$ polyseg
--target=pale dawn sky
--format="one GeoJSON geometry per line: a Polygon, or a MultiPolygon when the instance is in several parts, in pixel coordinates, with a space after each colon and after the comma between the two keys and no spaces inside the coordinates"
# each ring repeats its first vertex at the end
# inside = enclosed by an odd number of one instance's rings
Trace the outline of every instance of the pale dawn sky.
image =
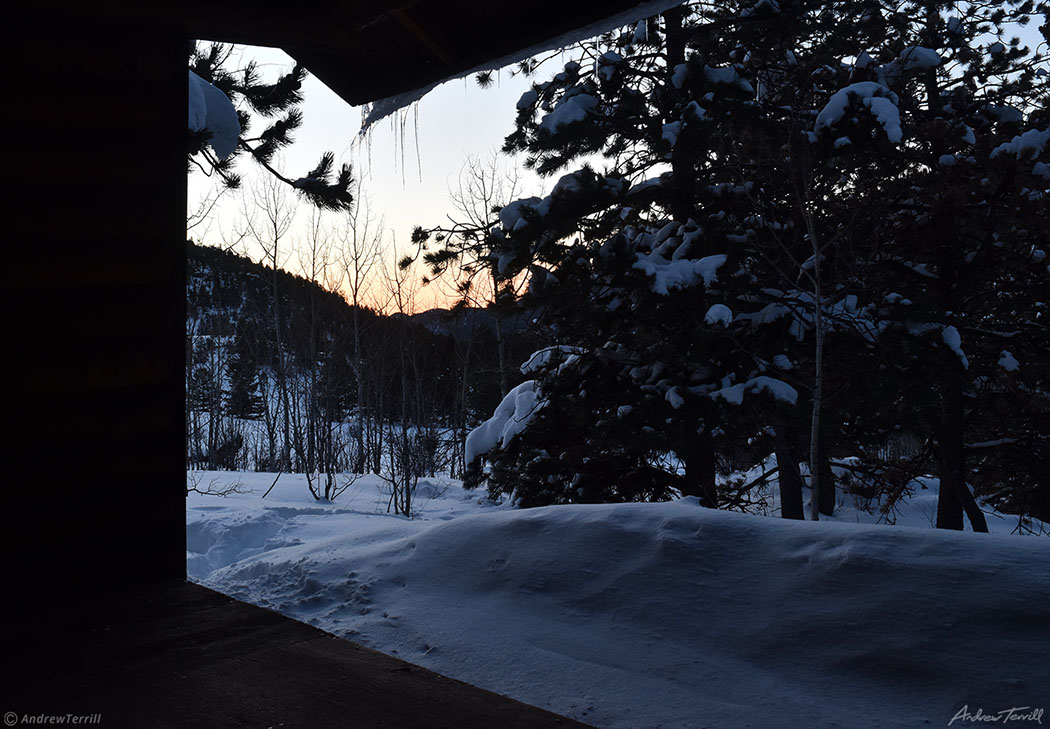
{"type": "MultiPolygon", "coordinates": [[[[447,82],[401,113],[375,123],[366,136],[359,136],[363,109],[348,105],[311,75],[304,84],[303,125],[295,134],[295,143],[282,155],[284,173],[294,178],[310,171],[325,150],[335,152],[337,163],[350,162],[362,184],[365,202],[375,219],[384,218],[388,247],[396,240],[399,250],[407,248],[414,225],[435,226],[446,222],[452,207],[447,197],[469,155],[485,159],[502,146],[503,138],[512,130],[516,102],[529,85],[529,81],[505,71],[494,75],[494,85],[481,90],[472,77],[447,82]]],[[[240,192],[229,192],[221,200],[208,221],[193,228],[189,234],[196,241],[214,245],[230,244],[242,226],[240,192]]],[[[268,79],[294,62],[277,48],[237,47],[229,67],[239,67],[254,58],[268,79]]],[[[189,176],[188,198],[190,210],[214,188],[212,181],[195,168],[189,176]]],[[[289,236],[289,244],[304,236],[309,206],[300,204],[295,226],[289,236]]],[[[248,188],[259,167],[244,157],[237,164],[248,188]]],[[[522,195],[540,194],[545,182],[531,175],[523,180],[522,195]]],[[[261,252],[245,240],[236,249],[258,260],[261,252]]],[[[294,271],[296,267],[294,256],[285,267],[294,271]]],[[[424,299],[437,294],[422,292],[424,299]]]]}

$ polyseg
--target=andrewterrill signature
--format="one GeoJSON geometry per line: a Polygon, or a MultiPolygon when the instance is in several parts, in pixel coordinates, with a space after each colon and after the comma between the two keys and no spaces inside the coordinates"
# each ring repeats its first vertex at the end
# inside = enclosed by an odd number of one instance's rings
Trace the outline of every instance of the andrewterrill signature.
{"type": "Polygon", "coordinates": [[[975,711],[971,712],[968,705],[964,705],[949,722],[948,726],[952,726],[957,721],[979,723],[998,723],[1007,724],[1017,722],[1034,722],[1041,725],[1044,709],[1027,706],[1013,707],[989,713],[984,712],[979,706],[975,711]]]}

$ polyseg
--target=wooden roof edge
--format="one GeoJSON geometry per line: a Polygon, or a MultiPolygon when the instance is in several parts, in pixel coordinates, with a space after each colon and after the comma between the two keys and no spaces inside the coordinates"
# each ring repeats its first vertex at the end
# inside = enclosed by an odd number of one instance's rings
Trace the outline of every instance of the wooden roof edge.
{"type": "Polygon", "coordinates": [[[488,68],[497,68],[662,11],[685,0],[532,0],[509,22],[506,7],[487,0],[300,0],[292,8],[277,0],[256,0],[250,4],[237,0],[167,0],[130,4],[116,0],[99,0],[88,5],[67,0],[44,0],[33,11],[62,14],[128,27],[180,26],[190,38],[284,49],[351,105],[387,100],[419,90],[417,98],[438,83],[488,68]]]}

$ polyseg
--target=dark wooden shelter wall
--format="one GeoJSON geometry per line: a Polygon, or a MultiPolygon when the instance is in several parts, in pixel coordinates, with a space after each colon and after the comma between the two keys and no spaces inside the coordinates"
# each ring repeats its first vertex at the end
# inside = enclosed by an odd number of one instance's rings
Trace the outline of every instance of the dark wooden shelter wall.
{"type": "Polygon", "coordinates": [[[140,26],[125,18],[66,14],[53,7],[46,12],[23,9],[8,31],[4,124],[5,232],[2,309],[5,356],[2,484],[8,583],[46,592],[89,582],[104,589],[107,584],[184,576],[185,551],[183,426],[185,227],[186,38],[176,27],[140,26]]]}

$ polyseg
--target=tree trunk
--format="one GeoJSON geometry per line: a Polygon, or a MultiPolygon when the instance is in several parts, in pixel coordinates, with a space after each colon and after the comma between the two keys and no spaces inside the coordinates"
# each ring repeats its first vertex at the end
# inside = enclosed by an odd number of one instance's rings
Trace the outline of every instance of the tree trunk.
{"type": "Polygon", "coordinates": [[[290,407],[285,357],[283,349],[283,339],[281,335],[281,326],[279,308],[279,295],[277,285],[276,269],[273,281],[275,344],[276,352],[276,366],[277,382],[282,412],[282,428],[283,442],[281,450],[281,461],[279,470],[287,472],[291,471],[291,436],[290,407]]]}
{"type": "Polygon", "coordinates": [[[974,496],[965,483],[962,483],[960,495],[963,508],[974,532],[987,533],[989,531],[986,519],[983,512],[978,505],[974,496]]]}
{"type": "Polygon", "coordinates": [[[262,394],[264,407],[263,414],[267,437],[268,448],[266,470],[276,469],[277,457],[277,433],[276,412],[272,409],[274,406],[272,392],[266,385],[267,380],[261,378],[261,383],[260,390],[262,394]]]}
{"type": "MultiPolygon", "coordinates": [[[[492,310],[495,320],[495,330],[497,342],[497,355],[499,374],[499,381],[501,397],[506,397],[509,391],[509,383],[505,333],[504,331],[505,315],[499,295],[499,282],[497,273],[494,268],[492,272],[493,300],[494,306],[492,310]]],[[[468,362],[469,360],[469,348],[468,350],[468,362]]]]}
{"type": "Polygon", "coordinates": [[[798,463],[791,449],[789,439],[787,435],[788,429],[786,425],[781,424],[776,429],[774,435],[774,446],[779,472],[779,486],[782,518],[804,520],[804,514],[802,493],[803,481],[799,470],[798,463]]]}
{"type": "Polygon", "coordinates": [[[938,436],[938,453],[940,465],[940,485],[937,507],[936,528],[962,530],[964,526],[962,501],[960,495],[965,488],[963,414],[962,391],[952,372],[947,376],[944,388],[942,416],[938,436]]]}
{"type": "MultiPolygon", "coordinates": [[[[675,220],[684,223],[695,215],[696,161],[693,145],[675,145],[672,150],[670,162],[671,166],[673,186],[672,191],[671,212],[675,220]]],[[[671,81],[676,66],[686,62],[686,35],[683,31],[684,8],[678,7],[667,11],[663,16],[665,25],[667,62],[666,68],[668,88],[673,88],[671,81]]]]}
{"type": "MultiPolygon", "coordinates": [[[[960,530],[964,529],[963,512],[967,514],[975,531],[988,531],[985,519],[966,484],[964,402],[962,371],[948,371],[944,378],[941,420],[938,435],[939,442],[940,480],[936,521],[937,528],[960,530]]],[[[942,307],[945,315],[959,310],[957,279],[960,265],[958,239],[954,216],[949,209],[935,211],[933,229],[937,238],[942,307]]],[[[925,41],[929,47],[938,48],[940,44],[942,18],[939,3],[927,2],[925,7],[927,24],[925,41]]],[[[941,99],[936,68],[926,70],[924,82],[927,98],[927,110],[931,116],[935,114],[941,99]]]]}
{"type": "Polygon", "coordinates": [[[826,428],[821,428],[819,435],[818,450],[818,469],[819,473],[818,484],[818,496],[819,512],[825,516],[833,515],[836,504],[836,489],[834,475],[826,445],[826,428]]]}
{"type": "MultiPolygon", "coordinates": [[[[470,361],[476,329],[472,326],[471,333],[467,340],[463,362],[458,421],[462,435],[457,440],[450,468],[453,472],[458,469],[461,478],[465,477],[467,466],[465,459],[465,443],[468,432],[468,404],[470,361]]],[[[452,478],[457,477],[453,473],[452,478]]]]}
{"type": "Polygon", "coordinates": [[[936,524],[937,528],[964,530],[964,512],[975,532],[988,532],[987,522],[966,482],[964,431],[964,397],[960,383],[950,376],[951,381],[945,384],[944,405],[939,441],[940,479],[936,524]]]}
{"type": "Polygon", "coordinates": [[[821,282],[821,253],[811,216],[807,216],[807,221],[814,259],[813,275],[814,295],[814,335],[815,339],[814,382],[811,416],[810,449],[810,518],[815,521],[819,520],[821,495],[828,488],[823,483],[824,478],[819,450],[822,430],[821,425],[821,412],[823,403],[825,326],[824,321],[821,282]]]}
{"type": "Polygon", "coordinates": [[[712,436],[709,428],[705,427],[701,432],[689,440],[681,455],[685,466],[685,473],[681,490],[683,495],[698,497],[702,506],[718,509],[719,503],[715,479],[715,462],[712,436]]]}

